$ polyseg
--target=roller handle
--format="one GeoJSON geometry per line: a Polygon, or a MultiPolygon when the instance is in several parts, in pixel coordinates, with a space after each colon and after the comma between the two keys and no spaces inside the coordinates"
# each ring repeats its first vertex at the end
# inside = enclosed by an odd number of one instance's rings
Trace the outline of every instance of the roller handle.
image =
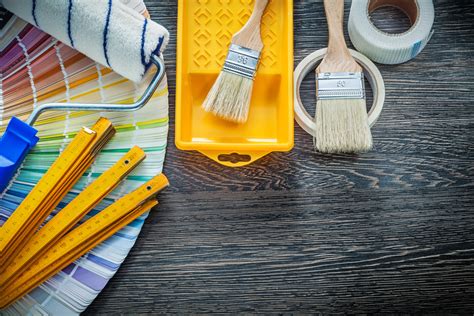
{"type": "Polygon", "coordinates": [[[28,120],[24,122],[14,117],[10,121],[4,134],[0,140],[0,193],[2,193],[8,185],[15,173],[21,165],[26,156],[39,140],[37,136],[37,130],[31,126],[37,119],[41,113],[50,110],[61,111],[59,110],[105,111],[124,112],[135,111],[143,107],[150,99],[164,78],[165,74],[165,69],[164,60],[152,54],[151,62],[156,65],[157,70],[145,91],[139,100],[134,103],[128,104],[82,104],[58,103],[44,104],[34,109],[28,120]]]}

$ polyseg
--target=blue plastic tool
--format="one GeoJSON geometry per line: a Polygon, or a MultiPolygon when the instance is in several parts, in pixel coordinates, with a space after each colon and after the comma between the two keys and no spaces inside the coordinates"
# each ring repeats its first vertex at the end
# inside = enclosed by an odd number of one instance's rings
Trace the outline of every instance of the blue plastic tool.
{"type": "Polygon", "coordinates": [[[150,60],[157,68],[157,70],[148,86],[139,100],[131,104],[87,104],[55,103],[45,104],[35,108],[25,123],[14,116],[10,121],[4,134],[0,140],[0,194],[8,187],[9,183],[30,150],[35,146],[39,139],[36,135],[38,131],[32,126],[42,112],[53,110],[52,111],[74,110],[83,111],[103,111],[126,112],[135,111],[141,108],[148,102],[163,79],[165,74],[165,65],[163,60],[159,57],[155,55],[151,55],[150,60]]]}
{"type": "Polygon", "coordinates": [[[37,130],[20,120],[14,117],[12,117],[3,136],[0,140],[0,192],[3,192],[8,185],[11,179],[19,167],[30,150],[35,146],[39,139],[36,135],[37,134],[37,130]]]}

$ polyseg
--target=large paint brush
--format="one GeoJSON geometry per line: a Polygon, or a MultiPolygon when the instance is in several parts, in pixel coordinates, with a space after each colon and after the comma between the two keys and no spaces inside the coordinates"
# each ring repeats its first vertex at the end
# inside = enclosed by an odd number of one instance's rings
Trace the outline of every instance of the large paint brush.
{"type": "Polygon", "coordinates": [[[270,0],[256,0],[253,12],[248,21],[240,31],[233,36],[227,57],[222,70],[204,102],[202,106],[206,112],[210,112],[224,119],[239,123],[243,123],[247,121],[254,81],[263,45],[260,32],[261,19],[270,0]]]}
{"type": "Polygon", "coordinates": [[[355,153],[369,151],[372,147],[372,139],[366,107],[363,70],[350,54],[345,41],[343,32],[344,0],[324,0],[324,4],[328,23],[329,35],[329,42],[326,56],[316,70],[317,95],[316,118],[316,139],[315,143],[317,150],[327,153],[355,153]]]}

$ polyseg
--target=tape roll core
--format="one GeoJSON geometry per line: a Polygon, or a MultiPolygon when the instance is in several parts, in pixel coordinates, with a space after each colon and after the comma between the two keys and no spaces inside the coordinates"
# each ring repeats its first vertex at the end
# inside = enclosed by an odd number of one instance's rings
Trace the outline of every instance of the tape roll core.
{"type": "Polygon", "coordinates": [[[351,40],[356,49],[374,61],[383,64],[399,64],[410,60],[419,54],[424,48],[430,39],[432,34],[432,29],[434,21],[434,6],[432,0],[353,0],[352,3],[349,18],[348,29],[351,40]],[[390,6],[395,7],[401,10],[410,18],[411,28],[405,32],[397,34],[393,34],[382,31],[376,27],[370,17],[370,14],[377,9],[386,6],[390,6]]]}
{"type": "MultiPolygon", "coordinates": [[[[294,74],[294,105],[295,119],[300,126],[302,128],[309,134],[315,137],[316,133],[316,126],[314,118],[308,113],[302,103],[300,92],[300,87],[303,80],[309,73],[313,71],[326,54],[327,50],[326,48],[313,52],[301,61],[296,68],[294,74]]],[[[365,77],[368,81],[371,87],[373,94],[373,103],[368,114],[368,118],[370,127],[374,126],[381,114],[385,99],[385,85],[381,74],[377,67],[366,57],[358,52],[350,49],[350,52],[357,62],[363,68],[365,77]]]]}
{"type": "Polygon", "coordinates": [[[411,26],[415,25],[419,18],[419,8],[418,4],[416,0],[370,0],[368,4],[368,15],[372,14],[376,10],[383,7],[391,6],[399,9],[405,13],[410,20],[411,26]]]}

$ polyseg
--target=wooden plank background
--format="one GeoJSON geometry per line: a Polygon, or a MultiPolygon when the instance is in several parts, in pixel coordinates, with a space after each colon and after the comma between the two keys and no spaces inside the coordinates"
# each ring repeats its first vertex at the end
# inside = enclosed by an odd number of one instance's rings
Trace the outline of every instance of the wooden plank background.
{"type": "MultiPolygon", "coordinates": [[[[390,312],[412,313],[416,312],[473,314],[474,308],[474,159],[473,155],[474,81],[474,2],[467,0],[437,0],[435,34],[428,46],[415,60],[402,65],[390,66],[380,65],[387,89],[385,109],[373,132],[376,148],[370,153],[358,156],[315,154],[312,148],[312,139],[297,126],[294,150],[288,153],[274,153],[245,168],[229,169],[216,164],[198,153],[178,151],[174,145],[174,103],[177,0],[148,0],[151,16],[171,31],[171,41],[166,53],[170,93],[171,122],[168,154],[164,169],[173,185],[159,197],[161,204],[149,217],[137,243],[120,270],[88,310],[88,314],[251,312],[279,313],[390,312]]],[[[321,0],[295,0],[295,63],[313,51],[326,46],[327,33],[321,0]]],[[[314,78],[305,82],[302,95],[307,104],[314,103],[314,78]]]]}

